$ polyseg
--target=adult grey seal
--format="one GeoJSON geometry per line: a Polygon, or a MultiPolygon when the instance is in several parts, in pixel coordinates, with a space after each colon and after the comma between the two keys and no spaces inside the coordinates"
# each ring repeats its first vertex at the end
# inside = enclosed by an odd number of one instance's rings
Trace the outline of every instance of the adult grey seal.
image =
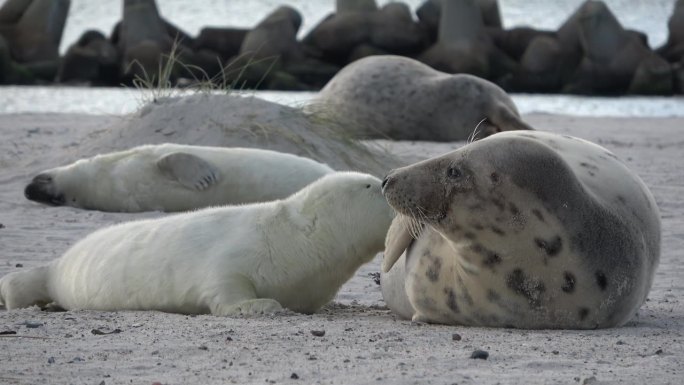
{"type": "Polygon", "coordinates": [[[334,171],[327,165],[296,155],[261,149],[196,146],[166,143],[158,145],[147,145],[79,160],[74,163],[41,172],[25,187],[25,196],[31,200],[52,205],[66,205],[80,208],[115,212],[170,211],[183,211],[216,205],[235,204],[268,201],[286,197],[326,174],[334,171]]]}
{"type": "Polygon", "coordinates": [[[367,57],[352,63],[341,70],[320,92],[309,108],[314,113],[328,113],[343,121],[349,122],[359,130],[352,134],[367,138],[387,138],[402,140],[455,141],[470,138],[477,129],[478,137],[484,137],[496,132],[507,130],[531,130],[530,126],[523,122],[511,98],[500,88],[489,81],[465,74],[451,75],[437,71],[413,59],[387,55],[367,57]]]}
{"type": "Polygon", "coordinates": [[[155,310],[190,314],[207,313],[218,315],[253,315],[276,312],[284,307],[297,312],[312,313],[328,302],[361,265],[371,260],[383,247],[383,240],[394,214],[381,193],[381,180],[370,175],[351,171],[327,175],[284,200],[246,205],[216,207],[154,219],[123,223],[96,231],[77,243],[60,258],[48,265],[9,274],[0,279],[0,303],[10,310],[53,301],[64,309],[125,310],[155,310]]]}
{"type": "Polygon", "coordinates": [[[505,132],[467,145],[448,154],[394,170],[383,180],[383,191],[389,203],[404,219],[395,219],[388,233],[381,280],[384,297],[390,308],[403,316],[428,322],[496,327],[589,329],[619,326],[630,320],[647,297],[659,259],[660,247],[660,218],[655,200],[643,182],[609,151],[595,144],[573,137],[543,132],[505,132]],[[405,266],[395,266],[397,259],[405,266]]]}

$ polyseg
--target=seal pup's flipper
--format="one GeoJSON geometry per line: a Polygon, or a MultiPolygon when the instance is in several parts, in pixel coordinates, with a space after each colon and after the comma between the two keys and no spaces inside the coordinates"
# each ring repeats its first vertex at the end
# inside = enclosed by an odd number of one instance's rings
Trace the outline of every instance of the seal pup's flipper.
{"type": "Polygon", "coordinates": [[[401,256],[410,246],[414,240],[413,236],[402,222],[403,218],[398,214],[393,220],[387,234],[385,242],[385,249],[382,264],[382,271],[385,273],[389,272],[392,267],[401,256]]]}
{"type": "Polygon", "coordinates": [[[15,272],[6,275],[0,278],[0,306],[4,306],[8,310],[27,307],[35,305],[44,306],[52,302],[47,286],[49,270],[49,266],[41,266],[23,271],[15,272]]]}
{"type": "Polygon", "coordinates": [[[182,152],[174,152],[161,157],[157,162],[157,166],[164,175],[181,183],[184,187],[201,191],[206,189],[218,182],[219,178],[218,170],[208,162],[198,156],[182,152]]]}

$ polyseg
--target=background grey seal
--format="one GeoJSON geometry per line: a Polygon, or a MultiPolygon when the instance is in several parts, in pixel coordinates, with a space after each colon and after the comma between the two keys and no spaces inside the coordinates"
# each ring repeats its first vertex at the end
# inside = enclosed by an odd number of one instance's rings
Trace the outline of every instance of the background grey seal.
{"type": "Polygon", "coordinates": [[[322,90],[309,108],[313,113],[330,113],[337,119],[351,123],[358,136],[369,138],[388,138],[398,140],[454,141],[468,139],[477,129],[479,138],[504,130],[528,130],[533,129],[522,121],[512,100],[502,89],[487,80],[466,74],[452,75],[437,71],[413,59],[389,55],[367,57],[344,67],[322,90]]]}
{"type": "Polygon", "coordinates": [[[622,325],[632,318],[648,294],[660,255],[660,217],[654,198],[643,182],[609,151],[595,144],[573,137],[540,132],[506,132],[472,143],[445,155],[392,171],[383,182],[384,193],[390,205],[407,218],[407,229],[396,219],[388,233],[383,271],[382,284],[386,303],[400,315],[437,323],[526,328],[602,328],[622,325]],[[389,270],[405,250],[405,273],[389,270]]]}

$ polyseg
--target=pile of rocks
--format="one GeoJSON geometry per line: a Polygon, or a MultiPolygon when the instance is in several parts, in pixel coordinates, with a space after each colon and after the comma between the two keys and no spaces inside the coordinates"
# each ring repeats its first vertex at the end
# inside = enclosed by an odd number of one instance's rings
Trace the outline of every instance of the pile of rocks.
{"type": "Polygon", "coordinates": [[[374,0],[336,0],[336,12],[326,17],[301,40],[296,38],[303,19],[299,11],[287,6],[278,7],[252,29],[224,28],[203,28],[197,37],[190,36],[160,16],[154,0],[123,0],[123,18],[108,38],[99,31],[86,31],[61,59],[57,52],[70,0],[8,0],[0,10],[0,83],[32,83],[39,81],[77,82],[98,85],[130,84],[136,79],[146,79],[151,86],[184,84],[210,80],[215,84],[240,88],[295,90],[318,90],[345,65],[366,56],[388,54],[412,57],[438,70],[449,73],[468,73],[493,81],[508,91],[613,95],[624,94],[665,95],[684,92],[684,0],[678,0],[669,23],[669,40],[663,47],[651,50],[643,33],[625,29],[602,1],[586,0],[557,31],[537,30],[526,26],[503,30],[497,0],[426,0],[414,13],[402,2],[393,2],[379,8],[374,0]]]}

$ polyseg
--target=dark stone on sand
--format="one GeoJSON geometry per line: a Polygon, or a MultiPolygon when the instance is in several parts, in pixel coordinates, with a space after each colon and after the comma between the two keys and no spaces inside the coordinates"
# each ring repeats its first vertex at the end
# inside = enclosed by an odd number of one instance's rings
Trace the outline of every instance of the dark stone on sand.
{"type": "Polygon", "coordinates": [[[311,330],[311,334],[314,336],[318,337],[322,337],[325,336],[325,330],[311,330]]]}
{"type": "Polygon", "coordinates": [[[473,351],[470,357],[472,359],[480,359],[487,360],[489,356],[489,354],[487,351],[481,350],[478,349],[478,350],[473,351]]]}

